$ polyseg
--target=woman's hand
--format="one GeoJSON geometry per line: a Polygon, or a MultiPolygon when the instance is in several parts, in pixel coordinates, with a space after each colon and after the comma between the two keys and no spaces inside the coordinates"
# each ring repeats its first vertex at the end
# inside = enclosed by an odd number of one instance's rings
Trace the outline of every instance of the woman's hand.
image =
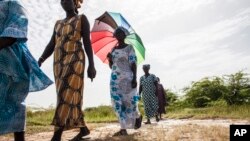
{"type": "Polygon", "coordinates": [[[136,79],[133,79],[131,85],[132,83],[132,88],[136,88],[137,87],[137,83],[136,79]]]}
{"type": "Polygon", "coordinates": [[[108,60],[111,61],[112,61],[112,55],[113,54],[109,53],[107,55],[108,60]]]}
{"type": "Polygon", "coordinates": [[[107,57],[109,63],[109,67],[112,68],[113,63],[112,59],[112,55],[113,54],[109,53],[108,52],[107,57]]]}
{"type": "Polygon", "coordinates": [[[96,75],[96,70],[94,66],[92,65],[91,64],[88,68],[87,73],[88,75],[88,79],[89,77],[91,80],[92,82],[95,77],[96,75]]]}
{"type": "Polygon", "coordinates": [[[41,68],[41,66],[44,61],[44,59],[40,57],[38,61],[39,68],[40,66],[41,68]]]}

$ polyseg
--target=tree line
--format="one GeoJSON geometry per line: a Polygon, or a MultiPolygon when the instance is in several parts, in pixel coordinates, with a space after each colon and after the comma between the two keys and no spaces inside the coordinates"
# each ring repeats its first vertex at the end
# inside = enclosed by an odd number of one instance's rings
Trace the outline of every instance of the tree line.
{"type": "Polygon", "coordinates": [[[236,72],[238,73],[228,75],[224,75],[221,77],[216,76],[214,77],[206,77],[196,82],[192,82],[191,86],[186,87],[183,89],[184,95],[182,96],[177,96],[177,94],[168,89],[166,90],[166,94],[168,106],[190,107],[199,108],[217,105],[225,106],[226,105],[237,105],[250,104],[250,81],[249,74],[243,72],[243,71],[236,72]]]}

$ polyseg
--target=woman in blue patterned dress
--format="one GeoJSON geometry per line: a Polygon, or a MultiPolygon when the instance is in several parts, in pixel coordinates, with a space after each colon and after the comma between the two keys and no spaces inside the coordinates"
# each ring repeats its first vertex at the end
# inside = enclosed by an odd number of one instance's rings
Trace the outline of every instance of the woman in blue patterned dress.
{"type": "Polygon", "coordinates": [[[52,82],[39,68],[38,64],[32,56],[27,48],[26,44],[27,38],[27,29],[28,21],[23,10],[23,8],[17,0],[0,0],[0,90],[0,135],[10,133],[14,133],[15,141],[24,141],[24,136],[26,112],[26,107],[24,101],[28,94],[28,92],[32,92],[42,90],[49,86],[52,82]]]}
{"type": "Polygon", "coordinates": [[[114,33],[114,37],[118,40],[118,44],[112,51],[112,52],[108,54],[109,64],[112,70],[111,76],[110,87],[112,105],[115,111],[120,123],[121,130],[115,133],[114,136],[119,136],[128,135],[126,129],[136,129],[140,128],[141,124],[142,117],[139,113],[138,106],[137,104],[139,99],[136,88],[137,87],[136,74],[137,74],[136,57],[135,52],[132,46],[125,43],[124,41],[129,32],[125,28],[119,27],[114,33]]]}
{"type": "Polygon", "coordinates": [[[150,68],[150,65],[143,65],[143,68],[145,75],[143,75],[140,79],[139,95],[140,94],[142,94],[142,98],[144,106],[145,112],[145,114],[147,118],[147,122],[144,123],[147,124],[151,124],[150,119],[150,118],[155,117],[157,122],[159,121],[158,114],[158,102],[156,94],[157,84],[158,84],[157,79],[157,78],[154,74],[150,74],[149,72],[150,68]]]}

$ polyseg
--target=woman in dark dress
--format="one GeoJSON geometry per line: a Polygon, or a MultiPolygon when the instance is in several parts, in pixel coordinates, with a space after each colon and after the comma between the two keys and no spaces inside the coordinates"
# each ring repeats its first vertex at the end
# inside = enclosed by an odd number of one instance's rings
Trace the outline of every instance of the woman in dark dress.
{"type": "Polygon", "coordinates": [[[159,106],[158,111],[158,116],[159,114],[161,121],[162,119],[162,114],[166,114],[165,108],[166,104],[166,94],[163,86],[160,82],[160,79],[157,77],[158,82],[157,87],[157,91],[158,105],[159,106]]]}

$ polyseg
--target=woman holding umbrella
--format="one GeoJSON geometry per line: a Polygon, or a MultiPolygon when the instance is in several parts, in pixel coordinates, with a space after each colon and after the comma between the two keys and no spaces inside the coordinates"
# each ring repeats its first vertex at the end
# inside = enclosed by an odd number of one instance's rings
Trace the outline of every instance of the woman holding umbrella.
{"type": "Polygon", "coordinates": [[[122,27],[118,27],[114,33],[114,37],[118,40],[118,44],[108,55],[109,64],[112,71],[111,75],[110,88],[112,103],[112,105],[118,117],[121,129],[113,135],[118,136],[128,135],[126,128],[127,129],[137,129],[141,127],[142,116],[139,114],[138,105],[137,105],[139,98],[136,91],[137,83],[136,79],[137,75],[137,67],[136,63],[137,59],[136,58],[135,52],[132,46],[125,43],[124,41],[126,37],[129,33],[126,29],[122,27]]]}
{"type": "Polygon", "coordinates": [[[84,49],[83,51],[81,39],[83,40],[85,50],[88,57],[89,65],[87,72],[88,76],[91,80],[95,78],[96,72],[94,65],[92,49],[90,41],[90,34],[89,23],[85,15],[78,15],[77,9],[81,6],[78,4],[82,3],[82,0],[61,0],[61,4],[66,13],[66,18],[56,22],[54,32],[50,41],[41,57],[40,56],[39,62],[40,66],[54,51],[54,72],[56,85],[57,95],[57,105],[54,118],[52,123],[55,127],[54,135],[51,141],[60,141],[62,133],[65,130],[76,128],[80,128],[80,133],[72,140],[75,141],[80,140],[82,137],[88,135],[90,132],[85,123],[83,114],[81,109],[83,102],[83,93],[85,58],[84,49]]]}

